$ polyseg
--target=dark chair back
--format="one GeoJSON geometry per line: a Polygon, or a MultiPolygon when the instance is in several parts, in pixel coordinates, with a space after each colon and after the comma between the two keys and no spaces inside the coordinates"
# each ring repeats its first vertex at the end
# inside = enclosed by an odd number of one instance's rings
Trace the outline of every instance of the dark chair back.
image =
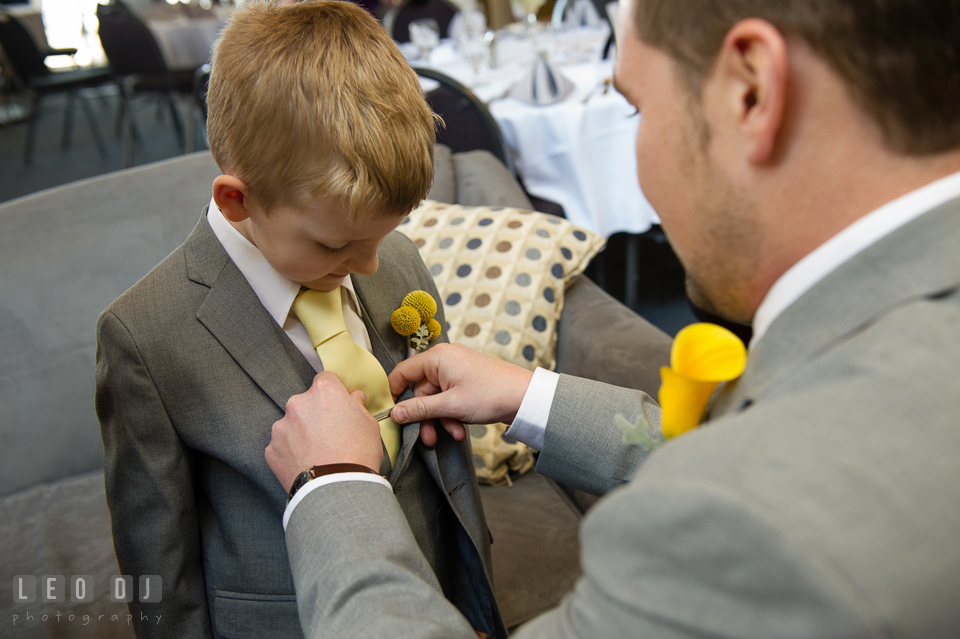
{"type": "Polygon", "coordinates": [[[24,84],[28,84],[35,78],[51,74],[44,62],[44,57],[30,33],[15,17],[6,13],[0,13],[0,45],[3,49],[15,73],[24,84]]]}
{"type": "Polygon", "coordinates": [[[202,114],[205,122],[207,115],[207,104],[206,100],[209,84],[211,65],[208,62],[197,69],[194,74],[192,94],[202,114]]]}
{"type": "Polygon", "coordinates": [[[120,76],[134,75],[160,77],[168,76],[169,72],[161,51],[151,30],[119,0],[108,5],[99,4],[96,11],[99,24],[99,35],[103,49],[114,73],[120,76]]]}
{"type": "Polygon", "coordinates": [[[402,43],[409,41],[409,24],[415,20],[427,18],[434,18],[438,24],[440,38],[447,38],[449,25],[457,11],[456,7],[446,0],[411,0],[399,8],[393,21],[391,37],[396,41],[402,43]]]}
{"type": "Polygon", "coordinates": [[[437,135],[437,142],[449,146],[454,153],[481,149],[489,151],[501,161],[516,176],[516,171],[498,125],[486,107],[468,88],[446,75],[431,69],[415,68],[414,70],[419,76],[437,81],[441,86],[425,94],[430,107],[443,118],[445,126],[440,128],[437,135]]]}

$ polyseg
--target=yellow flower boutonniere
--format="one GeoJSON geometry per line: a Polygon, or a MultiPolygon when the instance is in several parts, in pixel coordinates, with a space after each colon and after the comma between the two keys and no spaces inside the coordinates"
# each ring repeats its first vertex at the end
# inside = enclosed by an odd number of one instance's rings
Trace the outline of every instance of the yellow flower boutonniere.
{"type": "Polygon", "coordinates": [[[408,294],[404,299],[400,308],[394,311],[391,317],[391,325],[398,334],[408,338],[408,345],[418,352],[422,352],[440,335],[442,328],[440,324],[435,318],[438,308],[437,302],[426,292],[421,290],[417,290],[408,294]]]}
{"type": "Polygon", "coordinates": [[[686,327],[677,334],[671,348],[671,367],[661,367],[662,382],[659,392],[659,400],[662,411],[662,431],[665,438],[671,438],[698,426],[709,398],[720,382],[734,380],[742,374],[746,361],[746,349],[742,341],[734,334],[725,328],[709,323],[698,323],[686,327]]]}
{"type": "Polygon", "coordinates": [[[709,398],[720,382],[736,379],[743,371],[746,360],[746,350],[741,340],[727,329],[708,323],[698,323],[686,327],[677,334],[671,349],[671,367],[661,367],[662,382],[659,393],[662,433],[653,431],[643,415],[638,415],[633,423],[621,414],[615,415],[615,424],[624,434],[624,443],[641,446],[649,453],[669,439],[695,428],[699,423],[709,398]]]}

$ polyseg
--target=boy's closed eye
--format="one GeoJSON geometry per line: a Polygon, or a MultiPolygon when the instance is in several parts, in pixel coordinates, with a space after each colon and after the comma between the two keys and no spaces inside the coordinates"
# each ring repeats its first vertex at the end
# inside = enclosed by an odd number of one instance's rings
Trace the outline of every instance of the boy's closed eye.
{"type": "Polygon", "coordinates": [[[343,246],[338,248],[331,247],[326,245],[322,243],[318,243],[319,246],[328,253],[333,255],[338,254],[342,252],[346,249],[348,245],[343,246]]]}

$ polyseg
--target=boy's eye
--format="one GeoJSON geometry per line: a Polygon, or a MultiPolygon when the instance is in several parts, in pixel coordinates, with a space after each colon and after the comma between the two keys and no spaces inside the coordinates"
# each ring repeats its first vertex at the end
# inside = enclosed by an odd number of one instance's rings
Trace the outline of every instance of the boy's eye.
{"type": "Polygon", "coordinates": [[[318,243],[321,248],[330,254],[338,254],[342,252],[346,249],[347,245],[337,248],[330,247],[322,243],[318,243]]]}

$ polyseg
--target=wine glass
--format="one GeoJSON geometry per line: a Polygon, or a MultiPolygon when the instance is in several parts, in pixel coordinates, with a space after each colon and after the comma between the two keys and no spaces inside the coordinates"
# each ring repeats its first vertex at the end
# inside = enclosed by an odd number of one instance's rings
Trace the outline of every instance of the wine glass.
{"type": "Polygon", "coordinates": [[[432,18],[424,18],[409,22],[409,34],[410,40],[416,47],[422,60],[428,61],[431,52],[439,44],[439,26],[436,20],[432,18]]]}
{"type": "Polygon", "coordinates": [[[524,22],[526,29],[528,35],[533,33],[535,29],[537,21],[537,13],[546,0],[510,0],[511,9],[515,19],[524,22]]]}
{"type": "Polygon", "coordinates": [[[475,79],[479,82],[480,65],[486,56],[488,46],[485,38],[486,32],[486,17],[480,10],[462,11],[461,27],[457,35],[457,47],[460,54],[472,67],[475,79]]]}

